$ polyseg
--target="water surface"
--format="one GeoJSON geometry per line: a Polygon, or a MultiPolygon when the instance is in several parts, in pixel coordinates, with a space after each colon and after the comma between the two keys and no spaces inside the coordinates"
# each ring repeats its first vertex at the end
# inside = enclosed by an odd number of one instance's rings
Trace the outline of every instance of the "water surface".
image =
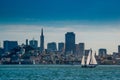
{"type": "Polygon", "coordinates": [[[120,66],[118,65],[112,66],[106,65],[108,66],[98,66],[95,68],[81,68],[80,66],[70,65],[0,65],[0,80],[120,80],[120,66]]]}

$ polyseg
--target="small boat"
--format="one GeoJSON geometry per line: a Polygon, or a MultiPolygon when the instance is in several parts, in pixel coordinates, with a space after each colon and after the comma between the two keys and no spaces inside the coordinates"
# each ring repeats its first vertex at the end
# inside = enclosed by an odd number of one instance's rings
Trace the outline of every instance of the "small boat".
{"type": "Polygon", "coordinates": [[[92,49],[90,49],[86,60],[85,58],[85,54],[83,55],[81,63],[81,67],[84,68],[95,68],[97,66],[97,62],[95,58],[95,56],[92,52],[92,49]]]}

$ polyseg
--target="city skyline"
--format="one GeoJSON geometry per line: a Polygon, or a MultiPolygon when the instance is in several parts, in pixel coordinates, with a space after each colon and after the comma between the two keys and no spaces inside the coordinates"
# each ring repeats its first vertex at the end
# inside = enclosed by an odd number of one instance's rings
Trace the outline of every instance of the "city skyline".
{"type": "Polygon", "coordinates": [[[118,0],[103,0],[97,1],[93,0],[91,1],[87,0],[83,1],[75,0],[71,0],[67,1],[63,0],[58,1],[54,0],[51,1],[47,0],[38,0],[34,1],[30,0],[29,1],[25,0],[15,1],[17,0],[5,0],[7,1],[1,0],[0,3],[0,39],[1,45],[4,40],[16,40],[20,43],[18,44],[25,43],[26,38],[30,40],[34,37],[37,41],[38,39],[38,44],[40,44],[39,39],[41,31],[41,27],[42,28],[44,29],[45,43],[45,49],[48,42],[65,42],[64,38],[66,37],[64,36],[66,32],[74,32],[76,35],[76,43],[84,42],[85,43],[85,47],[86,49],[93,48],[96,52],[100,48],[106,48],[108,52],[108,53],[112,54],[112,52],[117,52],[117,46],[120,45],[120,22],[120,9],[119,11],[120,5],[119,6],[120,1],[118,0]]]}
{"type": "MultiPolygon", "coordinates": [[[[98,51],[100,48],[104,48],[107,49],[108,54],[110,54],[109,52],[109,49],[105,47],[100,47],[98,46],[98,49],[96,49],[95,47],[88,47],[90,45],[86,44],[86,42],[82,41],[82,42],[79,41],[79,42],[76,42],[76,44],[79,44],[79,43],[85,43],[85,49],[89,49],[92,48],[94,52],[95,51],[98,54],[98,51]]],[[[34,39],[36,40],[39,42],[37,43],[39,48],[40,47],[39,43],[40,44],[40,38],[39,39],[36,39],[35,37],[29,39],[29,38],[24,39],[21,43],[19,42],[20,40],[14,39],[14,40],[13,39],[10,39],[12,41],[13,40],[13,41],[18,41],[19,45],[21,45],[23,43],[26,44],[26,41],[25,40],[27,39],[29,41],[33,40],[34,39]]],[[[47,49],[47,44],[53,42],[57,43],[57,48],[58,48],[58,43],[62,42],[65,43],[65,35],[67,32],[63,35],[64,36],[64,39],[60,41],[58,40],[58,42],[55,41],[56,40],[48,41],[48,42],[46,42],[47,40],[46,40],[46,35],[45,35],[45,42],[46,44],[44,44],[45,48],[47,49]]],[[[115,45],[116,48],[116,51],[111,51],[111,55],[113,52],[117,52],[118,51],[118,46],[119,44],[115,45]]],[[[43,28],[41,28],[43,32],[45,32],[43,31],[43,28]]],[[[39,37],[42,35],[40,34],[39,37]]],[[[46,34],[46,33],[43,33],[43,34],[46,34]]],[[[78,35],[75,33],[75,35],[78,35]]],[[[49,36],[49,39],[51,36],[49,36]]],[[[6,40],[9,40],[9,39],[6,39],[6,40]]],[[[76,39],[78,36],[75,39],[77,41],[76,39]]],[[[5,41],[4,39],[3,41],[5,41]]],[[[70,32],[70,31],[69,31],[70,32]]],[[[40,32],[41,33],[41,32],[40,32]]],[[[56,35],[56,34],[55,34],[56,35]]],[[[61,38],[61,37],[60,37],[61,38]]],[[[110,44],[111,45],[111,44],[110,44]]]]}

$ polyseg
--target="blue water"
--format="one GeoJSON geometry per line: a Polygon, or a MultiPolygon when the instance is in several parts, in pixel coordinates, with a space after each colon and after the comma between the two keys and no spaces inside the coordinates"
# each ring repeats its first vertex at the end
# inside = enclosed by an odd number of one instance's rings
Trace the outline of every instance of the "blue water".
{"type": "Polygon", "coordinates": [[[0,80],[120,80],[120,67],[119,65],[115,66],[98,66],[95,68],[81,68],[80,66],[64,65],[0,65],[0,80]]]}

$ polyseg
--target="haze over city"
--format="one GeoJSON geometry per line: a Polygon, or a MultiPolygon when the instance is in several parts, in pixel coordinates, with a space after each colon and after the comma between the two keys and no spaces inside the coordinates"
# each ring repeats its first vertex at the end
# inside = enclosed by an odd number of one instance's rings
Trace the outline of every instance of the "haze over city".
{"type": "Polygon", "coordinates": [[[2,46],[2,44],[3,40],[17,40],[20,44],[25,43],[25,40],[28,39],[30,40],[34,38],[39,41],[40,37],[41,29],[42,27],[44,29],[45,43],[45,48],[48,42],[65,42],[65,33],[68,32],[74,32],[76,35],[76,43],[84,42],[85,44],[85,48],[87,49],[92,48],[97,51],[100,48],[105,48],[108,50],[108,54],[112,54],[112,52],[116,52],[117,50],[118,45],[120,45],[120,22],[120,9],[119,11],[120,5],[119,6],[120,1],[118,0],[102,0],[98,1],[92,0],[91,1],[87,0],[83,1],[75,0],[62,0],[58,1],[54,0],[34,0],[36,1],[28,0],[18,0],[1,0],[0,3],[0,41],[2,46]]]}

